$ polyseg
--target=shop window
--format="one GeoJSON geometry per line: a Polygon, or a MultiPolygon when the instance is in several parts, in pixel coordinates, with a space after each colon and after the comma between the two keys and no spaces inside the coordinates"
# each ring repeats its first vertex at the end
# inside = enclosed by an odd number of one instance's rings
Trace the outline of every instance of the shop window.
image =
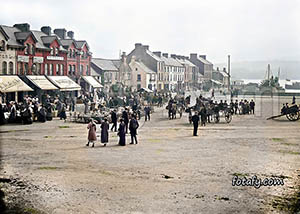
{"type": "Polygon", "coordinates": [[[20,61],[18,65],[19,71],[19,75],[23,75],[23,63],[21,62],[20,61]]]}
{"type": "Polygon", "coordinates": [[[36,64],[33,64],[31,68],[32,74],[36,74],[36,73],[37,67],[36,69],[36,64]]]}
{"type": "Polygon", "coordinates": [[[58,64],[56,64],[56,75],[60,75],[60,65],[58,64]]]}
{"type": "Polygon", "coordinates": [[[76,52],[73,48],[73,58],[76,58],[76,52]]]}
{"type": "Polygon", "coordinates": [[[69,75],[72,75],[72,67],[73,66],[69,65],[69,75]]]}
{"type": "Polygon", "coordinates": [[[56,56],[59,56],[59,48],[56,48],[56,56]]]}
{"type": "Polygon", "coordinates": [[[11,74],[11,76],[14,72],[14,67],[12,66],[14,66],[13,62],[10,62],[9,65],[9,74],[11,74]]]}
{"type": "Polygon", "coordinates": [[[77,74],[76,73],[76,67],[77,66],[73,65],[73,75],[77,74]]]}
{"type": "Polygon", "coordinates": [[[60,72],[61,70],[60,75],[64,75],[64,65],[62,63],[60,66],[60,72]]]}
{"type": "Polygon", "coordinates": [[[141,74],[137,74],[137,81],[141,81],[141,74]]]}
{"type": "Polygon", "coordinates": [[[53,75],[52,71],[53,73],[53,66],[54,65],[50,64],[49,65],[48,75],[51,75],[51,72],[53,75]]]}
{"type": "Polygon", "coordinates": [[[41,64],[38,64],[37,67],[37,71],[38,75],[41,75],[42,74],[41,69],[41,64]]]}
{"type": "Polygon", "coordinates": [[[51,46],[50,50],[51,49],[50,55],[54,55],[54,50],[51,46]]]}
{"type": "Polygon", "coordinates": [[[45,68],[44,66],[45,70],[44,68],[44,74],[47,75],[48,75],[48,64],[45,64],[45,68]]]}
{"type": "Polygon", "coordinates": [[[54,69],[54,65],[52,64],[50,64],[51,69],[49,70],[51,70],[51,74],[54,75],[55,74],[54,71],[55,73],[54,69]]]}
{"type": "Polygon", "coordinates": [[[28,75],[29,71],[28,63],[25,63],[25,67],[24,65],[25,69],[25,75],[28,75]]]}
{"type": "Polygon", "coordinates": [[[7,74],[7,62],[4,61],[2,64],[2,74],[7,74]]]}
{"type": "Polygon", "coordinates": [[[80,67],[80,75],[83,75],[84,68],[82,64],[80,67]]]}

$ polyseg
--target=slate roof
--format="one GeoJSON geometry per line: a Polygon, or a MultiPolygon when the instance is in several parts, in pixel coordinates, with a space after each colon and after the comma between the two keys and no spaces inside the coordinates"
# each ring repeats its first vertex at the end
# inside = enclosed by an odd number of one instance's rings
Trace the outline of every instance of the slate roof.
{"type": "Polygon", "coordinates": [[[201,57],[197,57],[199,61],[200,61],[204,64],[210,65],[214,65],[212,63],[205,59],[201,57]]]}
{"type": "Polygon", "coordinates": [[[139,67],[144,71],[147,73],[156,73],[156,72],[147,67],[145,64],[140,61],[135,61],[135,62],[138,66],[139,67]]]}
{"type": "Polygon", "coordinates": [[[19,40],[24,41],[31,35],[33,34],[30,32],[15,32],[15,36],[17,41],[21,41],[19,40]]]}
{"type": "Polygon", "coordinates": [[[20,32],[21,31],[17,28],[15,27],[11,27],[2,25],[0,27],[1,29],[8,38],[7,44],[10,46],[19,47],[23,47],[23,45],[18,42],[17,41],[15,35],[16,32],[20,32]]]}
{"type": "Polygon", "coordinates": [[[96,58],[92,58],[91,62],[102,70],[107,71],[118,71],[118,68],[114,65],[113,60],[107,59],[96,58]]]}
{"type": "Polygon", "coordinates": [[[182,64],[177,61],[176,59],[169,57],[167,58],[163,56],[161,56],[161,58],[164,62],[166,66],[171,66],[182,67],[182,64]]]}
{"type": "Polygon", "coordinates": [[[31,30],[33,31],[31,31],[36,39],[37,39],[36,48],[48,50],[50,49],[44,45],[41,37],[46,36],[48,35],[40,31],[31,30]]]}
{"type": "Polygon", "coordinates": [[[193,67],[196,67],[196,65],[195,65],[190,61],[186,59],[180,59],[176,58],[176,59],[179,63],[193,67]]]}
{"type": "Polygon", "coordinates": [[[148,50],[146,50],[146,53],[156,60],[157,61],[161,62],[163,60],[161,58],[156,55],[152,52],[148,50]]]}
{"type": "Polygon", "coordinates": [[[74,44],[77,49],[77,45],[76,42],[72,39],[60,39],[60,41],[63,47],[64,46],[67,50],[72,44],[73,42],[74,44]]]}

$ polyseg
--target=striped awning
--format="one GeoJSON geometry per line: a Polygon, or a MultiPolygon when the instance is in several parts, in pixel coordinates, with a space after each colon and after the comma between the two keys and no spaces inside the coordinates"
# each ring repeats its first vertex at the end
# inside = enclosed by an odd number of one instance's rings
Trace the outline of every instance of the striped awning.
{"type": "Polygon", "coordinates": [[[0,76],[0,92],[5,93],[13,92],[26,91],[32,91],[34,90],[30,87],[17,76],[10,76],[12,75],[6,76],[6,75],[4,76],[0,76]]]}

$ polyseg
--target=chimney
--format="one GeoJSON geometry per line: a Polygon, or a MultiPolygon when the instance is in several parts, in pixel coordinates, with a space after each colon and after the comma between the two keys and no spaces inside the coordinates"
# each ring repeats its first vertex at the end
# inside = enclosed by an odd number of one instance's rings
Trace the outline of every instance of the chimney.
{"type": "Polygon", "coordinates": [[[126,52],[122,52],[121,59],[124,64],[126,61],[126,52]]]}
{"type": "Polygon", "coordinates": [[[65,39],[66,37],[66,31],[67,33],[66,29],[62,28],[63,29],[55,29],[54,32],[60,39],[65,39]]]}
{"type": "Polygon", "coordinates": [[[152,53],[156,55],[156,56],[161,57],[161,52],[159,51],[154,52],[152,53]]]}
{"type": "Polygon", "coordinates": [[[190,57],[192,60],[193,58],[196,59],[197,58],[197,54],[196,53],[192,53],[191,52],[190,57]]]}
{"type": "Polygon", "coordinates": [[[219,67],[217,67],[217,71],[219,71],[219,67]]]}
{"type": "Polygon", "coordinates": [[[167,58],[168,58],[168,53],[163,53],[162,55],[167,58]]]}
{"type": "Polygon", "coordinates": [[[176,54],[171,54],[170,57],[176,59],[176,54]]]}
{"type": "Polygon", "coordinates": [[[74,32],[73,31],[69,31],[68,30],[67,35],[70,39],[74,39],[74,32]]]}
{"type": "Polygon", "coordinates": [[[51,27],[49,26],[43,26],[41,29],[42,32],[49,36],[51,35],[51,27]]]}
{"type": "Polygon", "coordinates": [[[140,43],[136,43],[135,46],[136,49],[142,47],[142,44],[140,43]]]}
{"type": "Polygon", "coordinates": [[[206,61],[206,55],[199,55],[199,57],[205,59],[206,61]]]}
{"type": "Polygon", "coordinates": [[[29,32],[30,30],[30,25],[27,23],[24,23],[20,24],[16,24],[12,27],[15,27],[19,29],[20,30],[22,31],[20,32],[29,32]]]}
{"type": "Polygon", "coordinates": [[[149,45],[145,45],[143,46],[145,50],[149,50],[149,45]]]}
{"type": "Polygon", "coordinates": [[[226,68],[224,66],[223,71],[224,72],[226,72],[226,68]]]}

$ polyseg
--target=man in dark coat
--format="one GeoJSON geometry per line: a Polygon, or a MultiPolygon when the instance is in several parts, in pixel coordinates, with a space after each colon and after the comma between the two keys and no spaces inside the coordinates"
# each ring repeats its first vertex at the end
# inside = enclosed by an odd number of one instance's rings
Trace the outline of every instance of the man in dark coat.
{"type": "Polygon", "coordinates": [[[2,105],[0,102],[0,125],[4,125],[5,123],[5,117],[2,105]]]}
{"type": "Polygon", "coordinates": [[[255,110],[255,101],[254,103],[253,98],[250,103],[250,113],[253,114],[254,114],[255,110]]]}
{"type": "Polygon", "coordinates": [[[116,110],[113,110],[111,113],[111,118],[113,126],[111,127],[111,131],[113,131],[113,128],[115,133],[117,130],[117,117],[116,110]]]}
{"type": "Polygon", "coordinates": [[[196,111],[192,117],[192,120],[194,128],[193,132],[193,136],[199,136],[197,134],[199,121],[199,117],[197,112],[196,111]]]}
{"type": "Polygon", "coordinates": [[[130,121],[129,128],[131,136],[131,143],[129,144],[134,144],[134,139],[136,143],[137,144],[138,144],[137,137],[136,138],[137,132],[137,130],[139,126],[139,124],[136,118],[136,115],[133,115],[133,117],[130,121]]]}
{"type": "Polygon", "coordinates": [[[108,142],[109,133],[108,135],[109,126],[109,122],[108,124],[106,117],[103,122],[101,124],[101,143],[105,144],[104,145],[105,147],[108,142]]]}
{"type": "Polygon", "coordinates": [[[149,106],[147,106],[144,108],[145,114],[145,121],[150,120],[150,112],[151,110],[149,106]]]}
{"type": "Polygon", "coordinates": [[[126,135],[128,133],[128,129],[129,117],[127,110],[127,108],[124,108],[126,109],[122,112],[122,116],[125,126],[126,135]]]}
{"type": "Polygon", "coordinates": [[[43,105],[39,111],[38,117],[38,121],[40,122],[46,122],[46,110],[44,106],[43,105]]]}
{"type": "Polygon", "coordinates": [[[296,103],[296,99],[294,95],[292,101],[292,104],[295,104],[296,103]]]}
{"type": "Polygon", "coordinates": [[[118,131],[119,141],[119,145],[121,146],[125,146],[126,144],[126,126],[123,119],[121,119],[120,122],[118,131]]]}

